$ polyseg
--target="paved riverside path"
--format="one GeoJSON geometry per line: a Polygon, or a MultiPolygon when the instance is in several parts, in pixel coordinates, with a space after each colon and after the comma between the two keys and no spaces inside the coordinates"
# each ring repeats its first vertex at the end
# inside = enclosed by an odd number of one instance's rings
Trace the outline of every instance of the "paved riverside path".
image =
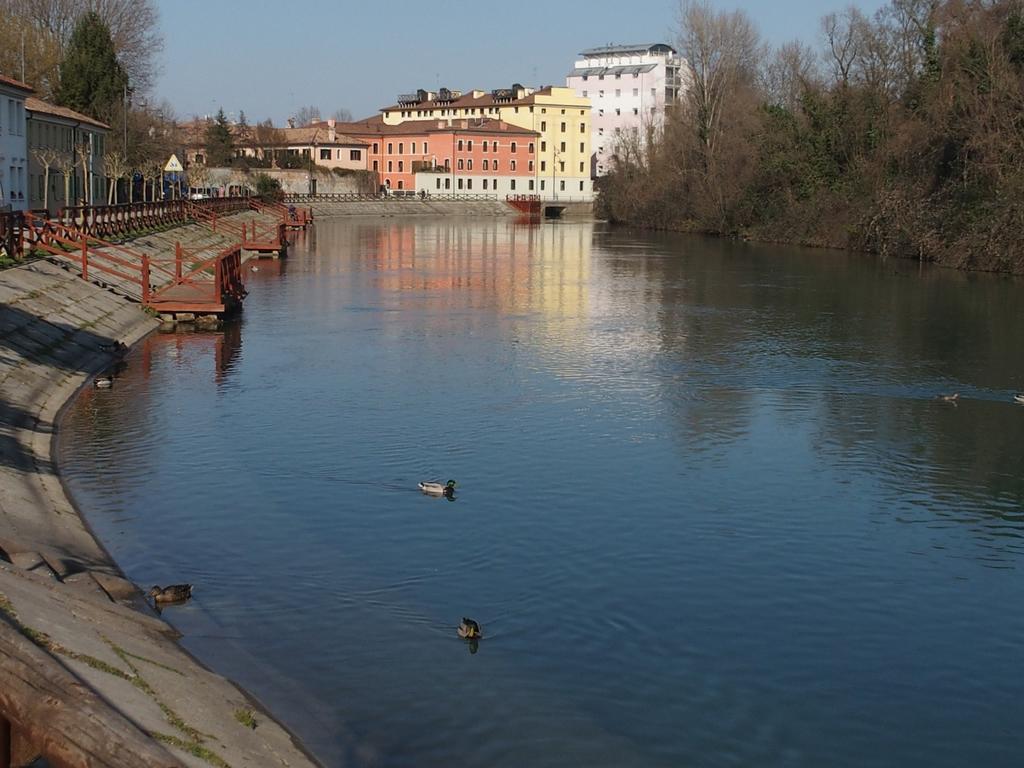
{"type": "Polygon", "coordinates": [[[153,330],[158,322],[126,299],[89,283],[50,263],[42,261],[0,271],[0,621],[18,628],[137,727],[163,744],[170,754],[166,765],[207,766],[313,766],[318,764],[301,750],[290,734],[235,685],[204,668],[178,645],[175,631],[148,610],[139,591],[125,579],[101,545],[92,536],[65,493],[55,468],[51,445],[59,409],[90,376],[112,363],[104,348],[115,340],[130,345],[153,330]]]}

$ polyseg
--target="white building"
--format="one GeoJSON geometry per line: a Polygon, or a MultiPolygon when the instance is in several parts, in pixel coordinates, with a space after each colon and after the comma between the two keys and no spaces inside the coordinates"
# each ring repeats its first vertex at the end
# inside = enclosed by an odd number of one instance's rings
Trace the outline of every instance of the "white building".
{"type": "Polygon", "coordinates": [[[9,206],[14,210],[25,210],[28,206],[29,197],[28,188],[28,155],[25,106],[25,100],[33,91],[29,86],[14,79],[0,75],[0,211],[9,206]]]}
{"type": "Polygon", "coordinates": [[[591,120],[592,176],[596,178],[607,173],[616,151],[618,139],[634,137],[642,143],[648,129],[662,127],[666,106],[678,101],[681,88],[681,67],[683,61],[672,47],[665,43],[631,45],[611,45],[582,51],[567,79],[567,85],[579,96],[590,99],[592,107],[591,120]]]}

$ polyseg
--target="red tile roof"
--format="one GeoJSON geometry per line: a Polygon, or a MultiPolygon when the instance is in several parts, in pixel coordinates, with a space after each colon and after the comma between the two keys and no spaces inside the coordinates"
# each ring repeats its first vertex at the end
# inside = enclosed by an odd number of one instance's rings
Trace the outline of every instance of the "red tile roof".
{"type": "Polygon", "coordinates": [[[397,125],[386,124],[380,115],[356,122],[339,124],[339,128],[351,135],[361,136],[408,135],[420,135],[434,133],[468,133],[475,134],[540,136],[537,132],[510,124],[504,121],[488,118],[428,118],[406,121],[397,125]]]}
{"type": "Polygon", "coordinates": [[[28,93],[33,93],[34,89],[27,84],[13,78],[0,74],[0,84],[7,85],[7,86],[22,90],[28,93]]]}
{"type": "Polygon", "coordinates": [[[25,108],[30,112],[50,115],[94,126],[105,130],[109,130],[110,126],[102,122],[83,114],[65,107],[58,106],[34,97],[28,96],[25,101],[25,108]]]}

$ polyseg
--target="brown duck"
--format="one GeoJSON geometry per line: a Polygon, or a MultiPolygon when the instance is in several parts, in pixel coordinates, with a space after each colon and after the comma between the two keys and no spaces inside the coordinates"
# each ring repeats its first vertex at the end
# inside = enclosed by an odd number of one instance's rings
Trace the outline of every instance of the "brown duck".
{"type": "Polygon", "coordinates": [[[147,594],[154,599],[155,603],[171,603],[184,602],[191,598],[193,587],[191,584],[178,584],[165,587],[153,586],[147,594]]]}

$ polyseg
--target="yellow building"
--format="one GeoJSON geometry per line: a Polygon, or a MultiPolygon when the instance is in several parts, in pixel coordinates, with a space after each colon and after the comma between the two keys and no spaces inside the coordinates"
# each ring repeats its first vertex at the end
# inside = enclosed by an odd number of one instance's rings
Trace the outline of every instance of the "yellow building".
{"type": "Polygon", "coordinates": [[[397,104],[381,109],[384,124],[395,125],[414,120],[495,119],[539,133],[540,138],[529,167],[536,181],[534,188],[546,200],[590,201],[594,198],[591,178],[590,99],[576,95],[571,88],[551,86],[535,90],[517,84],[509,88],[487,92],[476,90],[464,93],[443,88],[436,92],[420,90],[415,93],[400,96],[397,104]]]}

